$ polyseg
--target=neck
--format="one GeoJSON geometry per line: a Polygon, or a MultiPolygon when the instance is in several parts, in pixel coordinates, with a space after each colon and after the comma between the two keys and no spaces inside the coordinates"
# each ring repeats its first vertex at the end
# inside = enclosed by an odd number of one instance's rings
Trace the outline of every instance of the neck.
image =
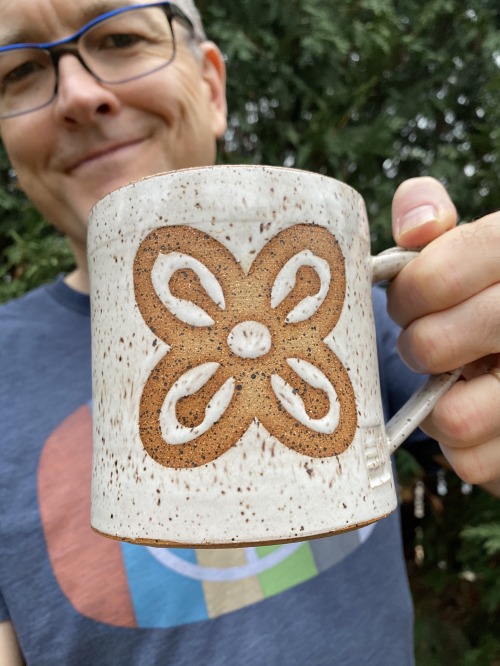
{"type": "Polygon", "coordinates": [[[68,274],[64,282],[70,287],[79,292],[86,294],[90,293],[89,277],[88,270],[86,246],[84,243],[76,242],[73,238],[68,238],[75,260],[76,264],[75,270],[68,274]]]}
{"type": "Polygon", "coordinates": [[[89,294],[90,290],[89,283],[88,272],[82,268],[78,268],[74,270],[74,271],[67,275],[64,281],[68,286],[77,291],[85,294],[89,294]]]}

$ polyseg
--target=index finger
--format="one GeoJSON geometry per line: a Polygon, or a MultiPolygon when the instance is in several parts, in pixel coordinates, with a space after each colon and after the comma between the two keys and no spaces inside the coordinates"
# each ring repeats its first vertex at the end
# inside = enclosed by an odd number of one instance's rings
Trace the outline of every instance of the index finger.
{"type": "Polygon", "coordinates": [[[426,315],[447,310],[463,302],[500,281],[500,213],[496,213],[470,224],[459,226],[436,239],[423,249],[419,256],[404,268],[389,287],[389,314],[404,329],[415,320],[426,315]]]}

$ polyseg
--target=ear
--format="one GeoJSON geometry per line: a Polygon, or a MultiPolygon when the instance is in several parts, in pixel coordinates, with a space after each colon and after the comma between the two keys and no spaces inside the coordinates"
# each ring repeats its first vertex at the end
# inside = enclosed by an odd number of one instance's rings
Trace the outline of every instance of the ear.
{"type": "Polygon", "coordinates": [[[223,135],[227,127],[226,75],[226,70],[223,57],[217,46],[213,42],[207,41],[199,45],[203,56],[202,71],[203,79],[208,87],[210,98],[210,103],[212,110],[212,123],[215,136],[219,138],[223,135]]]}

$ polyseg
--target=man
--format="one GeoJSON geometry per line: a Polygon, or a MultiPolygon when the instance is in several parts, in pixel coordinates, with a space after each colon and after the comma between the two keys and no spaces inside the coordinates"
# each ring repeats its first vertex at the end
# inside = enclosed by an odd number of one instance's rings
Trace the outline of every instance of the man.
{"type": "MultiPolygon", "coordinates": [[[[62,41],[48,50],[19,47],[0,49],[0,134],[22,188],[47,219],[68,236],[78,265],[73,273],[3,308],[0,317],[2,384],[0,391],[1,434],[0,535],[0,663],[5,664],[225,664],[412,664],[411,610],[395,515],[362,531],[301,545],[291,551],[278,547],[278,563],[268,564],[267,551],[256,553],[265,567],[257,572],[243,550],[198,553],[170,550],[161,551],[110,541],[92,533],[88,523],[88,486],[90,474],[90,354],[86,219],[93,204],[111,190],[152,173],[214,162],[216,141],[226,129],[225,73],[220,51],[206,40],[192,0],[135,9],[124,0],[96,3],[92,0],[0,0],[0,43],[5,46],[62,41]],[[158,57],[151,29],[162,43],[166,54],[158,57]]],[[[421,372],[439,372],[465,365],[464,378],[439,403],[424,427],[440,443],[447,458],[463,478],[500,494],[500,362],[500,215],[455,229],[455,210],[442,186],[429,178],[405,183],[394,198],[394,239],[408,248],[431,243],[395,281],[390,292],[390,312],[403,328],[399,347],[408,365],[421,372]]],[[[416,381],[409,372],[396,384],[396,375],[404,376],[393,349],[397,332],[385,317],[379,292],[375,301],[381,359],[386,406],[403,400],[416,381]]]]}

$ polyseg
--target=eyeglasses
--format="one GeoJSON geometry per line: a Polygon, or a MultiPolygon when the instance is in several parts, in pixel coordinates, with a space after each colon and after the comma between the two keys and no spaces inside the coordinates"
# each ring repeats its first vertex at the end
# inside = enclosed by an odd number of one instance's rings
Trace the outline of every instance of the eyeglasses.
{"type": "Polygon", "coordinates": [[[94,78],[105,84],[120,84],[146,76],[167,66],[174,60],[176,48],[172,21],[177,18],[194,36],[193,22],[176,6],[168,2],[123,7],[106,13],[90,21],[71,37],[55,42],[36,44],[23,43],[0,47],[0,120],[32,112],[50,104],[57,95],[58,79],[58,64],[61,57],[68,53],[74,55],[94,78]]]}

